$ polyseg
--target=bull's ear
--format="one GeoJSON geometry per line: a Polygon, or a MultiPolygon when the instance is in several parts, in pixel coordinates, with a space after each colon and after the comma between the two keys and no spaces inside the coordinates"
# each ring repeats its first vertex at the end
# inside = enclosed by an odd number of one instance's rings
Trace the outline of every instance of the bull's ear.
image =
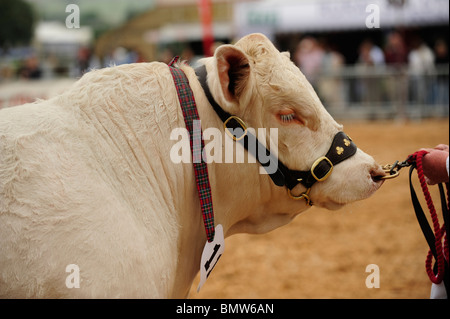
{"type": "Polygon", "coordinates": [[[232,103],[237,101],[245,87],[250,73],[250,68],[248,59],[244,52],[232,45],[222,45],[216,50],[215,55],[219,79],[223,94],[226,100],[232,103]]]}

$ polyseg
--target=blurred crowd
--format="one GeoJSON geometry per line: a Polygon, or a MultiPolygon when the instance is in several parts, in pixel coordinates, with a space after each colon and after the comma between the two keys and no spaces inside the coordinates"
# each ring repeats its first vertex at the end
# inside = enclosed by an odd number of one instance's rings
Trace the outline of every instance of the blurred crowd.
{"type": "Polygon", "coordinates": [[[430,46],[418,35],[412,35],[407,42],[399,31],[393,31],[386,36],[384,47],[379,46],[370,38],[366,38],[359,44],[357,62],[349,68],[342,53],[324,40],[309,36],[304,37],[298,44],[293,58],[295,62],[328,106],[337,107],[346,105],[349,100],[374,102],[384,99],[397,101],[401,99],[427,104],[438,102],[442,104],[448,104],[448,66],[449,60],[448,45],[445,39],[439,38],[430,46]],[[346,75],[358,82],[344,81],[346,75]],[[443,69],[447,69],[445,73],[440,73],[443,69]],[[348,72],[343,72],[344,66],[348,72]]]}
{"type": "Polygon", "coordinates": [[[35,53],[30,53],[26,56],[21,58],[9,58],[9,63],[0,63],[0,80],[5,79],[49,79],[61,77],[67,77],[76,78],[81,76],[87,71],[113,65],[119,65],[129,63],[143,62],[145,61],[139,53],[121,47],[117,48],[101,61],[93,52],[91,47],[83,46],[76,51],[75,58],[59,57],[53,54],[50,54],[40,59],[35,53]]]}
{"type": "MultiPolygon", "coordinates": [[[[441,38],[436,40],[432,49],[425,43],[421,37],[417,35],[413,37],[410,43],[406,43],[401,34],[395,30],[387,35],[386,43],[383,48],[376,45],[372,39],[366,38],[359,46],[359,56],[356,64],[360,66],[382,66],[386,65],[395,66],[402,66],[407,65],[410,72],[417,75],[430,73],[434,71],[437,64],[449,64],[448,47],[447,42],[441,38]]],[[[335,71],[344,66],[346,62],[343,55],[325,41],[319,40],[313,37],[307,36],[300,41],[294,56],[294,61],[299,67],[311,83],[315,85],[320,74],[335,71]]]]}
{"type": "MultiPolygon", "coordinates": [[[[69,57],[58,57],[54,54],[50,54],[40,59],[35,53],[27,53],[26,56],[9,57],[7,63],[2,63],[2,56],[0,50],[0,81],[3,79],[36,79],[66,77],[76,78],[81,76],[87,71],[104,67],[131,63],[148,62],[139,52],[121,47],[116,48],[106,56],[101,59],[94,54],[92,48],[85,46],[81,46],[77,51],[73,58],[69,57]]],[[[169,47],[163,48],[159,52],[157,60],[168,64],[175,55],[179,55],[182,60],[186,61],[192,65],[196,63],[201,56],[196,55],[193,50],[189,45],[185,45],[178,50],[173,50],[169,47]]],[[[222,43],[215,43],[215,47],[221,44],[222,43]]]]}
{"type": "MultiPolygon", "coordinates": [[[[425,105],[436,104],[447,105],[445,111],[448,116],[448,67],[449,59],[447,39],[439,38],[432,42],[426,42],[418,35],[409,35],[407,39],[398,31],[392,31],[386,35],[381,44],[368,37],[353,45],[357,54],[357,59],[349,62],[341,51],[326,38],[319,38],[312,36],[305,36],[300,40],[291,57],[313,86],[326,107],[337,109],[366,102],[373,105],[375,101],[391,101],[388,103],[421,103],[425,105]]],[[[77,78],[89,70],[107,66],[146,61],[140,53],[120,47],[115,49],[107,56],[100,60],[89,47],[80,47],[72,57],[62,63],[61,59],[51,54],[40,60],[36,55],[31,54],[6,66],[0,62],[0,79],[43,79],[65,77],[77,78]]],[[[167,47],[160,48],[157,60],[167,63],[176,55],[180,55],[182,59],[194,66],[199,57],[191,47],[179,45],[177,50],[167,47]]],[[[215,48],[222,43],[214,43],[215,48]]]]}
{"type": "MultiPolygon", "coordinates": [[[[445,64],[449,63],[448,50],[448,45],[445,39],[440,38],[435,41],[433,47],[428,46],[419,36],[414,36],[407,44],[400,32],[394,31],[387,35],[384,47],[377,46],[371,38],[367,38],[360,43],[358,51],[359,55],[356,64],[362,66],[399,66],[408,65],[411,74],[424,74],[432,72],[436,64],[445,64]]],[[[293,59],[311,83],[315,85],[320,74],[335,71],[347,64],[343,55],[332,45],[325,40],[306,35],[298,44],[293,59]]],[[[79,47],[76,58],[70,65],[71,70],[65,70],[69,76],[78,76],[88,69],[127,63],[144,62],[145,60],[139,53],[121,47],[117,48],[101,61],[93,53],[90,47],[79,47]]],[[[62,72],[58,67],[57,57],[51,56],[41,62],[35,54],[20,60],[15,68],[15,75],[22,78],[36,79],[51,73],[57,75],[62,72]]],[[[194,62],[197,58],[190,47],[186,45],[181,52],[181,57],[185,60],[194,62]]],[[[159,52],[159,61],[166,62],[170,61],[175,54],[172,49],[166,48],[159,52]]]]}

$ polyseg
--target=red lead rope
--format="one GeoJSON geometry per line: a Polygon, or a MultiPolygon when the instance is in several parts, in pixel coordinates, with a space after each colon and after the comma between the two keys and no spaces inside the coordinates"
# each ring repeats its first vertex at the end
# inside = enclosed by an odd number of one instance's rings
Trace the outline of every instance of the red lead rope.
{"type": "MultiPolygon", "coordinates": [[[[423,170],[423,157],[429,152],[422,150],[424,151],[419,151],[413,154],[408,158],[408,162],[416,167],[421,186],[430,214],[433,226],[434,238],[434,248],[432,252],[432,246],[431,246],[425,261],[426,271],[431,281],[436,284],[441,283],[444,278],[446,263],[448,266],[449,259],[448,236],[447,238],[445,223],[441,228],[439,221],[425,178],[423,170]],[[432,259],[433,255],[436,257],[437,274],[434,273],[432,267],[432,259]],[[442,248],[442,240],[444,236],[444,251],[442,248]]],[[[448,182],[446,185],[447,191],[446,198],[443,202],[443,215],[448,214],[449,201],[448,190],[448,182]]],[[[417,212],[416,204],[413,198],[413,203],[417,212]]],[[[427,238],[428,243],[431,244],[429,239],[427,238]]],[[[424,226],[421,223],[422,231],[424,226]]]]}

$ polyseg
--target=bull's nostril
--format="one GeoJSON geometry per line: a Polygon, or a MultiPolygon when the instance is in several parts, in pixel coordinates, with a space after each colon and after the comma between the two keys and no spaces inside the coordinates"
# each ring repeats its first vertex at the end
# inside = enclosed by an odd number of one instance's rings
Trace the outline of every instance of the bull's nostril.
{"type": "Polygon", "coordinates": [[[372,175],[371,177],[374,182],[379,182],[383,180],[384,175],[378,175],[374,176],[372,175]]]}
{"type": "Polygon", "coordinates": [[[372,169],[370,172],[371,179],[375,182],[379,182],[383,180],[382,178],[387,175],[386,174],[381,168],[374,168],[376,169],[372,169]]]}

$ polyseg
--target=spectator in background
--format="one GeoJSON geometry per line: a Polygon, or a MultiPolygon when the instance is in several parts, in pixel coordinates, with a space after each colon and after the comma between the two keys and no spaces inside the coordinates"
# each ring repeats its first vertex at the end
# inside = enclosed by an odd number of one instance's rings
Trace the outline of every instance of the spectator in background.
{"type": "Polygon", "coordinates": [[[412,49],[409,54],[408,57],[409,70],[412,75],[416,75],[420,76],[428,74],[434,71],[434,63],[435,57],[432,51],[420,37],[415,37],[412,42],[412,49]]]}
{"type": "Polygon", "coordinates": [[[374,66],[383,65],[385,64],[384,54],[380,47],[376,46],[371,39],[365,39],[360,45],[359,50],[359,54],[358,63],[362,65],[374,66]]]}
{"type": "Polygon", "coordinates": [[[165,64],[169,64],[172,59],[174,58],[175,54],[170,48],[165,48],[163,51],[159,52],[158,59],[158,61],[165,63],[165,64]]]}
{"type": "Polygon", "coordinates": [[[433,102],[443,108],[443,113],[448,116],[449,108],[448,109],[449,97],[449,93],[448,84],[449,86],[448,76],[440,72],[440,68],[448,68],[449,59],[447,42],[443,39],[438,39],[435,43],[434,48],[434,52],[435,58],[434,62],[438,72],[434,89],[434,100],[433,102]]]}
{"type": "Polygon", "coordinates": [[[320,68],[322,76],[319,84],[318,82],[319,95],[323,100],[325,107],[338,108],[344,109],[345,105],[345,93],[344,84],[339,73],[346,62],[343,55],[338,52],[333,45],[325,42],[323,44],[324,52],[320,68]]]}
{"type": "Polygon", "coordinates": [[[49,54],[49,55],[45,57],[41,64],[42,72],[42,77],[46,79],[54,78],[55,74],[55,70],[58,66],[59,62],[58,58],[53,54],[49,54]]]}
{"type": "Polygon", "coordinates": [[[194,66],[197,60],[197,59],[193,50],[191,47],[188,46],[184,48],[181,53],[181,60],[186,62],[187,63],[192,66],[194,66]]]}
{"type": "Polygon", "coordinates": [[[20,78],[31,79],[37,79],[41,78],[42,72],[42,71],[39,65],[39,61],[37,57],[35,56],[29,56],[23,63],[22,67],[19,68],[18,73],[18,74],[20,78]]]}
{"type": "Polygon", "coordinates": [[[448,48],[447,44],[444,39],[441,38],[436,41],[434,47],[435,60],[435,64],[448,64],[449,62],[448,48]]]}
{"type": "Polygon", "coordinates": [[[390,64],[396,66],[401,66],[407,64],[407,51],[402,35],[396,31],[392,31],[387,37],[387,42],[384,49],[385,60],[386,64],[390,64]]]}
{"type": "Polygon", "coordinates": [[[324,50],[316,39],[308,36],[302,39],[299,43],[296,50],[294,57],[295,61],[297,65],[308,80],[314,88],[317,88],[317,82],[318,76],[321,71],[322,64],[325,52],[324,50]]]}
{"type": "Polygon", "coordinates": [[[136,53],[136,60],[133,62],[138,63],[142,63],[147,62],[147,61],[144,54],[140,51],[137,50],[136,53]]]}
{"type": "Polygon", "coordinates": [[[420,37],[416,36],[412,41],[412,49],[408,56],[408,68],[410,76],[410,84],[411,102],[419,104],[426,104],[431,97],[431,84],[429,75],[433,73],[435,69],[434,66],[434,55],[432,51],[420,37]]]}
{"type": "Polygon", "coordinates": [[[356,84],[356,93],[361,101],[368,105],[372,106],[375,104],[380,104],[382,99],[383,89],[380,77],[373,77],[374,67],[384,66],[385,63],[384,54],[380,47],[376,46],[371,39],[366,39],[359,45],[359,54],[357,66],[361,78],[356,84]]]}
{"type": "Polygon", "coordinates": [[[90,63],[91,55],[91,50],[87,47],[80,47],[77,53],[77,63],[79,75],[83,75],[89,67],[90,63]]]}
{"type": "Polygon", "coordinates": [[[137,61],[137,53],[124,47],[116,47],[113,51],[110,57],[109,65],[119,65],[133,63],[137,61]]]}
{"type": "Polygon", "coordinates": [[[396,108],[398,119],[406,119],[406,109],[408,78],[406,73],[406,69],[408,53],[403,37],[398,31],[394,31],[389,33],[386,39],[386,43],[384,49],[385,63],[396,71],[386,76],[386,83],[385,88],[388,95],[388,101],[392,102],[392,107],[396,108]]]}

